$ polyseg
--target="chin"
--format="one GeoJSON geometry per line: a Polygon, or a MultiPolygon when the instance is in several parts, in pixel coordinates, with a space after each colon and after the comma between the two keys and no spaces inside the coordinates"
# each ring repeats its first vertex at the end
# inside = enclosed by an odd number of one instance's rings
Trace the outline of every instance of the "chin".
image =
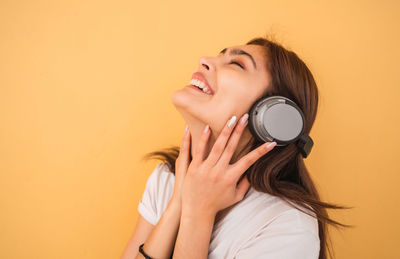
{"type": "Polygon", "coordinates": [[[188,93],[183,90],[179,90],[174,92],[171,96],[171,101],[175,108],[184,118],[189,117],[198,117],[197,113],[201,110],[198,109],[199,105],[195,105],[192,96],[188,95],[188,93]]]}
{"type": "Polygon", "coordinates": [[[179,90],[174,92],[173,93],[171,96],[171,101],[174,106],[178,109],[179,108],[183,108],[188,106],[189,100],[187,94],[184,93],[183,90],[179,90]]]}
{"type": "Polygon", "coordinates": [[[183,90],[179,90],[174,92],[171,96],[171,101],[175,108],[181,115],[184,119],[185,121],[194,120],[202,121],[201,116],[202,118],[203,113],[199,107],[199,105],[196,105],[194,100],[192,96],[183,90]]]}

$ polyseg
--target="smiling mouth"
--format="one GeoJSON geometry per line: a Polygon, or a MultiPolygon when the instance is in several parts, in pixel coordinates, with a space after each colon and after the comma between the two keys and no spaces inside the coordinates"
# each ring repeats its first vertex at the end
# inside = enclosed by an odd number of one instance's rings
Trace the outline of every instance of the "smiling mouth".
{"type": "Polygon", "coordinates": [[[214,95],[212,94],[211,94],[204,92],[204,90],[199,87],[198,87],[194,85],[187,85],[187,87],[192,88],[200,92],[201,92],[206,95],[214,95]]]}
{"type": "Polygon", "coordinates": [[[211,95],[215,94],[214,93],[210,86],[203,80],[196,77],[192,77],[192,78],[189,83],[189,84],[197,87],[201,90],[207,94],[211,95]]]}

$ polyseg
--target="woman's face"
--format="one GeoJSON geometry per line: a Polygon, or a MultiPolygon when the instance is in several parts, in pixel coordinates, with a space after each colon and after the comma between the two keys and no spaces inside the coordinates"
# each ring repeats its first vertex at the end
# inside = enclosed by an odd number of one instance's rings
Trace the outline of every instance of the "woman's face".
{"type": "Polygon", "coordinates": [[[191,74],[188,80],[188,85],[172,94],[171,99],[173,103],[176,107],[183,115],[207,124],[213,129],[218,131],[222,130],[228,119],[234,115],[239,119],[243,114],[249,111],[251,107],[261,96],[267,92],[267,87],[270,81],[270,76],[266,69],[264,49],[262,46],[254,45],[243,45],[241,46],[236,46],[225,49],[216,57],[201,57],[199,61],[199,67],[193,72],[200,72],[207,81],[213,91],[212,95],[202,92],[190,85],[191,74]],[[245,54],[234,52],[234,50],[239,50],[248,53],[251,57],[245,54]],[[239,65],[233,62],[239,63],[239,65]]]}

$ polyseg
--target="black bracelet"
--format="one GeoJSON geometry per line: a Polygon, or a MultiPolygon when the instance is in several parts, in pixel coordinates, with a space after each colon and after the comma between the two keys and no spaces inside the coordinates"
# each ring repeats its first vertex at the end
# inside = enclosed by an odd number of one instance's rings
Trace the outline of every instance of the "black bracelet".
{"type": "Polygon", "coordinates": [[[148,255],[143,251],[143,247],[144,243],[140,245],[139,248],[139,252],[147,259],[154,259],[148,255]]]}

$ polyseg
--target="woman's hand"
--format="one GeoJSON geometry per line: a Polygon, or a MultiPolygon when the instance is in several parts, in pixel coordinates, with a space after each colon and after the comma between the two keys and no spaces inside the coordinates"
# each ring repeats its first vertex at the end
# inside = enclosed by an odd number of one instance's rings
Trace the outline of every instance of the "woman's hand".
{"type": "Polygon", "coordinates": [[[181,195],[183,182],[185,177],[187,168],[190,162],[190,133],[187,125],[186,125],[184,134],[183,136],[179,154],[175,162],[175,179],[173,195],[172,194],[171,202],[176,204],[175,205],[180,209],[181,209],[181,195]]]}
{"type": "MultiPolygon", "coordinates": [[[[230,206],[242,200],[250,185],[246,177],[245,177],[237,184],[240,177],[251,165],[275,146],[277,142],[267,143],[262,145],[244,156],[238,161],[231,165],[229,164],[243,131],[247,124],[248,115],[246,113],[241,119],[236,128],[234,120],[230,128],[228,121],[212,148],[210,153],[207,158],[203,160],[206,145],[210,135],[210,131],[208,125],[200,138],[200,140],[189,166],[185,168],[188,163],[188,153],[185,153],[182,158],[180,172],[186,172],[183,182],[181,198],[182,198],[182,212],[191,214],[195,213],[206,214],[209,216],[215,216],[217,212],[230,206]],[[231,134],[234,127],[235,129],[232,135],[231,134]]],[[[183,152],[188,152],[188,147],[186,144],[183,152]]]]}

